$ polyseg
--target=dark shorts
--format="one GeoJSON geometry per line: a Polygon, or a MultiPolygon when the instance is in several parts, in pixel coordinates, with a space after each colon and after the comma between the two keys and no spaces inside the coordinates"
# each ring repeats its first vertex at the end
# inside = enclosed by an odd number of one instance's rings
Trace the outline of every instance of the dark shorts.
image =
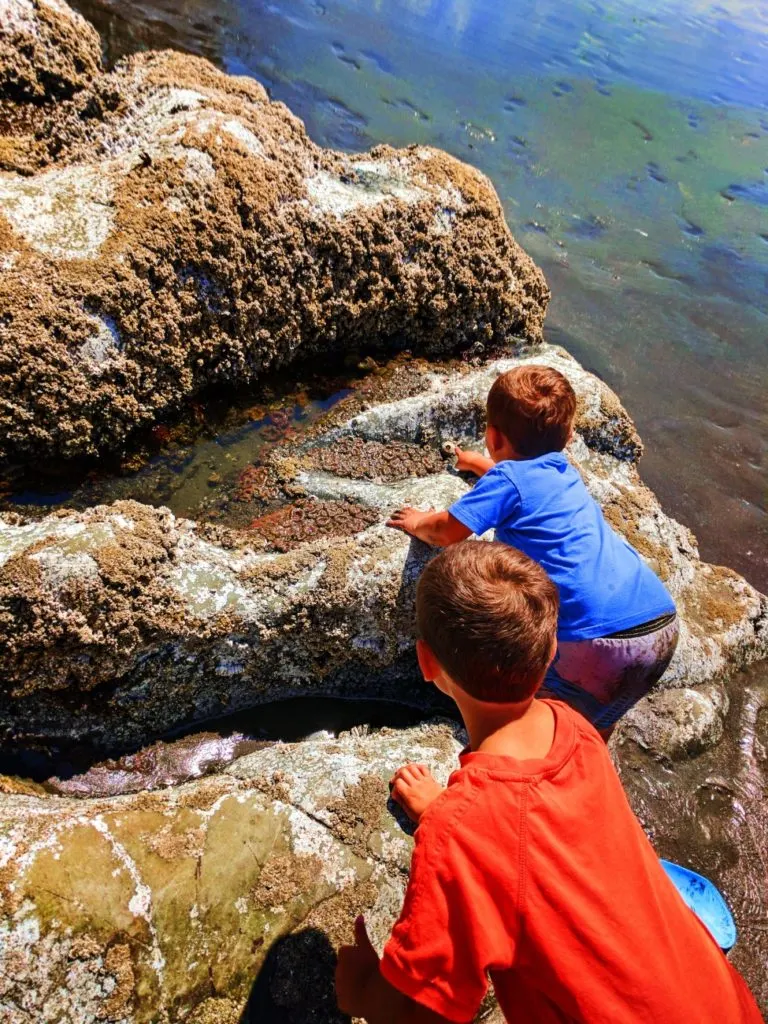
{"type": "Polygon", "coordinates": [[[657,683],[668,666],[676,649],[679,633],[677,616],[673,614],[619,634],[588,640],[559,642],[555,658],[546,675],[539,696],[560,699],[581,713],[598,729],[606,729],[612,726],[657,683]]]}

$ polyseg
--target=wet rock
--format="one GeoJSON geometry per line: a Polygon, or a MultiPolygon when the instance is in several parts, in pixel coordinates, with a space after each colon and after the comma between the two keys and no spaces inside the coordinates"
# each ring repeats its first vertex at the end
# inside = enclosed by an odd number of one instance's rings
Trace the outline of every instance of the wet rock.
{"type": "Polygon", "coordinates": [[[341,438],[332,445],[312,447],[300,464],[304,469],[325,471],[338,476],[374,480],[378,482],[391,482],[443,471],[444,463],[439,453],[430,447],[394,441],[388,443],[351,438],[341,438]]]}
{"type": "Polygon", "coordinates": [[[614,758],[630,802],[660,855],[706,875],[719,886],[733,911],[738,930],[738,941],[729,957],[746,978],[764,1014],[768,1012],[768,900],[766,892],[765,852],[768,847],[768,765],[763,744],[768,713],[768,663],[762,662],[728,678],[723,684],[694,691],[672,691],[642,702],[615,734],[612,744],[614,758]]]}
{"type": "Polygon", "coordinates": [[[321,501],[309,499],[300,499],[294,503],[257,519],[251,523],[251,528],[258,536],[263,538],[277,551],[286,551],[294,549],[318,537],[328,538],[353,536],[374,525],[378,519],[376,512],[370,508],[350,501],[321,501]]]}
{"type": "Polygon", "coordinates": [[[454,765],[461,745],[448,725],[427,725],[411,730],[282,745],[238,759],[225,774],[179,788],[107,800],[74,801],[63,797],[0,795],[3,840],[0,849],[0,1003],[5,1024],[28,1024],[29,1020],[92,1024],[106,1020],[131,1024],[190,1020],[205,1024],[244,1020],[342,1024],[331,986],[337,946],[351,939],[354,917],[364,911],[374,943],[381,947],[401,906],[412,844],[387,807],[387,781],[398,765],[414,757],[429,765],[443,782],[454,765]]]}
{"type": "Polygon", "coordinates": [[[705,750],[715,747],[723,738],[724,722],[729,706],[727,695],[719,687],[685,688],[667,690],[653,694],[628,714],[621,724],[618,744],[629,738],[654,757],[676,761],[696,756],[705,750]]]}
{"type": "Polygon", "coordinates": [[[43,792],[55,792],[66,796],[85,797],[106,797],[150,791],[191,781],[220,771],[237,758],[269,744],[237,733],[223,736],[213,732],[195,734],[168,742],[161,741],[137,752],[91,766],[86,770],[65,778],[54,777],[46,780],[43,792]]]}
{"type": "Polygon", "coordinates": [[[567,373],[579,395],[581,416],[569,455],[608,514],[664,578],[677,600],[681,621],[681,643],[661,686],[692,689],[708,684],[767,654],[766,600],[735,574],[702,563],[692,534],[665,515],[639,477],[635,461],[641,446],[627,415],[605,386],[558,348],[546,347],[461,371],[416,364],[387,382],[376,377],[376,398],[363,390],[338,404],[301,444],[289,439],[275,449],[276,468],[263,467],[275,493],[299,487],[306,496],[265,517],[250,533],[203,527],[132,501],[80,512],[60,512],[35,522],[0,516],[0,721],[9,747],[71,737],[104,747],[144,743],[178,725],[215,717],[242,707],[295,695],[386,697],[422,706],[435,695],[418,681],[413,649],[415,583],[432,549],[382,525],[398,505],[446,507],[469,486],[456,471],[430,472],[445,439],[478,446],[483,434],[483,400],[496,374],[522,361],[545,361],[567,373]],[[386,481],[359,471],[370,443],[402,455],[403,445],[419,446],[432,455],[411,463],[427,474],[386,481]],[[338,443],[358,452],[360,464],[349,458],[347,475],[315,468],[338,443]],[[403,377],[409,378],[404,398],[399,391],[403,377]]]}
{"type": "Polygon", "coordinates": [[[101,70],[101,43],[98,35],[90,23],[61,0],[2,0],[0,7],[0,98],[39,103],[67,98],[88,85],[101,70]]]}
{"type": "Polygon", "coordinates": [[[499,350],[514,335],[538,342],[549,293],[543,275],[513,239],[492,185],[480,172],[433,148],[377,149],[350,157],[313,145],[300,121],[249,78],[227,76],[202,59],[164,51],[133,56],[61,105],[38,131],[39,167],[0,175],[0,298],[5,314],[0,325],[0,459],[82,456],[120,447],[133,431],[177,410],[208,384],[249,382],[301,355],[338,356],[357,349],[442,354],[499,350]]]}

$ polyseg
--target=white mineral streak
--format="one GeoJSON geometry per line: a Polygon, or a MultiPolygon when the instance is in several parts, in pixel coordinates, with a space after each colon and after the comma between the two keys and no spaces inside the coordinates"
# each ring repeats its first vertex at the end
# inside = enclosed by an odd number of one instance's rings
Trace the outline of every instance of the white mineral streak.
{"type": "Polygon", "coordinates": [[[72,519],[53,521],[45,520],[27,523],[19,526],[9,524],[0,517],[0,567],[10,559],[43,539],[49,540],[68,539],[74,538],[84,534],[88,528],[85,523],[72,519]]]}
{"type": "Polygon", "coordinates": [[[47,547],[42,550],[31,555],[29,559],[38,563],[43,571],[46,583],[53,593],[58,596],[70,586],[73,580],[89,580],[94,583],[98,583],[100,579],[98,563],[91,555],[83,551],[65,553],[55,547],[47,547]]]}
{"type": "Polygon", "coordinates": [[[80,16],[75,12],[62,0],[37,0],[41,5],[50,9],[61,15],[65,16],[71,19],[80,19],[80,16]]]}
{"type": "Polygon", "coordinates": [[[158,153],[179,144],[189,126],[199,117],[198,110],[205,102],[206,98],[200,91],[170,87],[165,89],[156,89],[140,99],[125,117],[102,128],[99,141],[102,149],[111,157],[118,157],[154,142],[154,152],[158,153]]]}
{"type": "Polygon", "coordinates": [[[121,513],[116,513],[113,518],[113,524],[121,529],[133,532],[135,531],[135,522],[129,517],[121,513]]]}
{"type": "Polygon", "coordinates": [[[325,883],[336,889],[342,889],[356,881],[355,867],[346,863],[347,858],[339,856],[339,844],[326,827],[296,807],[285,804],[278,800],[272,805],[275,813],[287,817],[292,852],[297,856],[311,856],[318,857],[322,863],[319,875],[325,883]]]}
{"type": "Polygon", "coordinates": [[[357,209],[373,207],[394,198],[409,205],[428,198],[428,193],[413,183],[409,176],[408,163],[399,159],[359,161],[350,163],[350,175],[348,180],[344,180],[325,171],[320,171],[305,181],[306,189],[315,210],[322,214],[331,214],[341,219],[357,209]]]}
{"type": "MultiPolygon", "coordinates": [[[[335,819],[331,806],[364,778],[376,775],[383,780],[391,778],[392,767],[403,755],[403,733],[394,733],[363,737],[347,734],[341,737],[320,737],[297,744],[285,744],[259,751],[239,759],[226,770],[228,774],[244,780],[256,777],[268,777],[279,772],[290,797],[290,806],[315,826],[320,824],[332,829],[335,819]],[[282,771],[286,764],[292,765],[290,772],[282,771]]],[[[419,726],[408,731],[407,758],[427,765],[443,785],[454,768],[463,743],[455,727],[443,724],[441,746],[434,743],[436,726],[419,726]]],[[[407,865],[408,845],[382,805],[381,829],[376,829],[370,852],[377,859],[391,867],[407,865]]],[[[302,830],[295,851],[320,853],[316,828],[302,830]],[[316,845],[311,849],[306,845],[311,842],[316,845]]],[[[292,828],[298,819],[291,817],[292,828]]]]}
{"type": "Polygon", "coordinates": [[[121,347],[120,335],[116,325],[111,318],[91,314],[90,318],[94,326],[94,332],[91,336],[81,347],[78,354],[81,359],[89,363],[94,373],[98,373],[119,354],[121,347]]]}
{"type": "MultiPolygon", "coordinates": [[[[190,127],[205,135],[216,128],[224,131],[255,156],[264,157],[266,152],[257,137],[238,120],[203,108],[206,98],[201,92],[188,89],[168,88],[155,91],[115,126],[111,124],[101,129],[100,145],[107,158],[90,164],[79,164],[26,176],[9,173],[0,174],[0,211],[7,217],[15,231],[32,247],[51,257],[69,260],[95,258],[113,229],[115,214],[114,202],[123,178],[144,160],[183,160],[185,181],[204,185],[216,176],[215,164],[209,153],[183,142],[190,127]]],[[[105,345],[97,337],[93,344],[87,343],[81,356],[97,363],[105,345]]],[[[183,201],[173,196],[166,199],[166,204],[174,201],[178,210],[183,209],[183,201]]]]}
{"type": "Polygon", "coordinates": [[[0,0],[0,30],[5,33],[11,34],[22,33],[38,35],[37,17],[33,0],[0,0]]]}
{"type": "Polygon", "coordinates": [[[210,181],[214,179],[216,172],[214,163],[209,154],[194,148],[188,147],[183,150],[183,157],[185,161],[184,174],[186,180],[193,183],[210,181]]]}
{"type": "Polygon", "coordinates": [[[553,346],[543,346],[533,352],[491,362],[478,371],[448,379],[443,375],[436,373],[425,375],[426,389],[417,395],[393,402],[378,404],[359,414],[348,423],[329,432],[328,437],[354,435],[369,439],[391,438],[410,441],[428,427],[436,431],[440,439],[454,439],[457,429],[474,440],[478,411],[483,412],[488,391],[498,375],[517,366],[528,364],[545,364],[558,369],[568,377],[578,397],[583,398],[592,413],[600,410],[601,385],[595,386],[596,380],[561,349],[553,346]],[[453,437],[442,433],[446,430],[453,430],[453,437]]]}
{"type": "Polygon", "coordinates": [[[107,840],[116,858],[129,875],[134,885],[134,893],[129,902],[128,909],[130,913],[147,921],[152,940],[152,966],[162,982],[165,959],[161,950],[156,926],[152,916],[152,890],[144,881],[135,862],[123,845],[115,837],[101,815],[97,814],[90,819],[89,824],[107,840]]]}
{"type": "Polygon", "coordinates": [[[244,125],[238,119],[229,119],[221,123],[221,130],[227,133],[241,143],[244,147],[251,155],[263,158],[267,155],[263,145],[253,132],[244,125]]]}
{"type": "MultiPolygon", "coordinates": [[[[377,887],[377,898],[372,908],[365,915],[367,928],[370,939],[380,955],[391,933],[393,923],[399,916],[404,900],[406,885],[406,874],[389,874],[375,869],[373,877],[377,887]]],[[[408,851],[401,863],[407,864],[410,859],[410,844],[403,839],[396,841],[405,843],[408,851]]]]}
{"type": "Polygon", "coordinates": [[[0,210],[7,218],[16,232],[37,250],[55,258],[74,260],[95,257],[112,230],[114,218],[114,183],[110,176],[110,164],[94,164],[52,169],[30,177],[6,173],[0,176],[0,210]]]}
{"type": "Polygon", "coordinates": [[[302,471],[297,476],[297,482],[317,497],[328,500],[351,499],[360,503],[390,512],[401,502],[425,510],[444,507],[454,503],[469,487],[460,477],[447,475],[422,478],[415,477],[392,483],[378,483],[367,480],[355,480],[320,471],[302,471]]]}

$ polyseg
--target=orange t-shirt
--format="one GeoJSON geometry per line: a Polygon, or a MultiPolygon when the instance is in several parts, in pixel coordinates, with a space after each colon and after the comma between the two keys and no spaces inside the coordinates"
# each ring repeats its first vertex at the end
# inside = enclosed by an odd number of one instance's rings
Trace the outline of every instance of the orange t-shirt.
{"type": "Polygon", "coordinates": [[[381,959],[381,974],[398,990],[453,1022],[472,1021],[486,992],[488,975],[507,1019],[518,1024],[562,1024],[566,1022],[606,1024],[762,1024],[762,1017],[746,985],[670,882],[629,805],[602,739],[582,717],[560,702],[549,702],[555,715],[555,737],[549,754],[541,760],[517,761],[509,757],[470,752],[464,754],[445,791],[426,812],[419,824],[404,907],[381,959]]]}

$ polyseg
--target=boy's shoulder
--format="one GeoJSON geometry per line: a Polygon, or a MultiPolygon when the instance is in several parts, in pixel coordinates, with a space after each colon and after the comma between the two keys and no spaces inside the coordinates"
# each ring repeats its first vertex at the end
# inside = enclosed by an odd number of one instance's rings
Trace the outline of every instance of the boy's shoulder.
{"type": "Polygon", "coordinates": [[[574,474],[580,479],[578,472],[570,462],[564,452],[553,452],[530,459],[506,460],[499,462],[489,473],[496,473],[517,488],[526,490],[530,487],[545,486],[548,490],[561,484],[570,486],[574,474]]]}
{"type": "Polygon", "coordinates": [[[505,807],[506,814],[528,801],[532,788],[544,781],[572,786],[571,763],[578,763],[578,772],[583,771],[583,764],[595,765],[600,761],[616,774],[605,743],[594,727],[579,713],[563,702],[547,700],[552,705],[556,720],[556,732],[550,752],[542,759],[521,762],[509,757],[479,754],[466,750],[461,754],[459,767],[451,774],[447,787],[424,814],[418,830],[426,834],[447,837],[467,833],[471,836],[479,821],[486,820],[489,813],[495,816],[505,807]]]}
{"type": "Polygon", "coordinates": [[[575,470],[564,451],[556,451],[543,454],[532,458],[504,460],[496,464],[495,468],[500,470],[513,478],[522,474],[526,475],[531,473],[544,474],[561,474],[565,470],[575,470]]]}
{"type": "Polygon", "coordinates": [[[415,834],[416,843],[428,857],[435,854],[435,863],[444,864],[444,858],[448,850],[471,849],[478,838],[478,821],[487,820],[488,804],[493,802],[492,789],[482,775],[463,763],[451,774],[447,786],[423,814],[415,834]]]}

